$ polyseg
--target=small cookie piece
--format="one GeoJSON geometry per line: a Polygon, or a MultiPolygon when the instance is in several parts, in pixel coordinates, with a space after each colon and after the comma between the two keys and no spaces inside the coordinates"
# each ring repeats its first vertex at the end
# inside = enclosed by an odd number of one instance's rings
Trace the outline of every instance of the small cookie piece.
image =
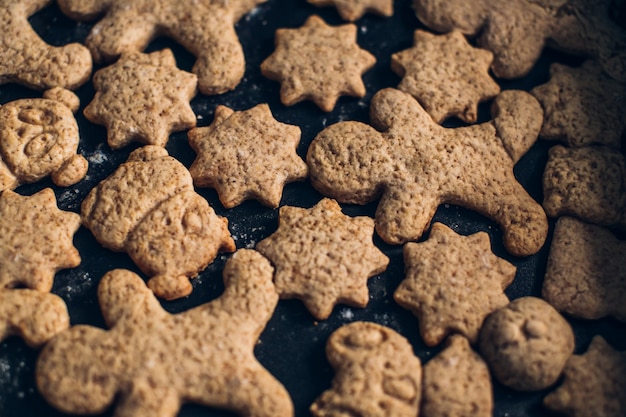
{"type": "Polygon", "coordinates": [[[622,136],[626,129],[626,118],[623,113],[626,106],[626,83],[617,81],[605,74],[599,64],[593,61],[586,61],[581,67],[573,68],[556,63],[550,66],[550,82],[534,88],[531,92],[544,107],[544,121],[540,135],[544,139],[562,141],[570,147],[579,147],[598,144],[620,149],[622,136]]]}
{"type": "Polygon", "coordinates": [[[148,54],[133,52],[123,54],[115,64],[97,71],[94,75],[93,81],[96,92],[94,99],[84,110],[84,115],[89,121],[106,126],[108,143],[111,148],[118,149],[136,140],[143,144],[166,146],[170,133],[189,129],[196,126],[196,118],[189,102],[196,94],[197,76],[177,69],[175,60],[170,48],[148,54]]]}
{"type": "Polygon", "coordinates": [[[471,46],[460,31],[455,31],[438,36],[422,30],[416,30],[414,34],[414,46],[391,56],[391,69],[402,78],[398,89],[412,95],[436,122],[440,123],[450,116],[455,116],[467,123],[476,123],[479,102],[492,99],[500,93],[500,86],[489,76],[489,69],[494,55],[489,51],[471,46]]]}
{"type": "Polygon", "coordinates": [[[311,314],[319,320],[328,318],[336,304],[343,303],[356,307],[365,307],[369,299],[367,279],[386,270],[389,260],[372,242],[374,223],[373,219],[363,216],[352,218],[343,214],[339,205],[335,200],[323,199],[311,209],[286,206],[280,208],[278,229],[272,235],[258,243],[256,249],[271,260],[276,269],[275,284],[282,299],[295,298],[301,299],[311,314]]]}
{"type": "Polygon", "coordinates": [[[496,379],[504,385],[519,391],[535,391],[544,389],[555,383],[560,376],[567,361],[574,351],[575,343],[574,334],[570,325],[555,309],[542,299],[528,296],[514,300],[508,305],[494,312],[486,318],[480,333],[479,343],[480,351],[496,379]]]}
{"type": "Polygon", "coordinates": [[[626,413],[626,352],[619,352],[614,349],[600,336],[595,336],[585,354],[571,356],[566,365],[564,372],[564,381],[562,385],[544,398],[544,405],[551,410],[555,411],[570,417],[623,417],[626,413]]]}
{"type": "Polygon", "coordinates": [[[427,228],[439,205],[444,203],[455,204],[475,210],[496,221],[503,228],[505,248],[516,256],[527,256],[535,253],[542,247],[548,232],[547,218],[542,208],[525,190],[515,178],[513,170],[514,165],[536,140],[541,126],[542,112],[539,103],[529,94],[519,91],[505,91],[496,98],[492,106],[493,121],[483,124],[451,129],[437,125],[413,97],[396,89],[383,89],[373,96],[370,111],[371,121],[382,133],[361,122],[340,122],[326,128],[316,136],[308,150],[307,161],[313,186],[325,195],[346,203],[366,204],[382,195],[376,214],[376,230],[383,240],[392,244],[399,244],[418,239],[427,228]]]}
{"type": "Polygon", "coordinates": [[[440,353],[425,364],[423,370],[423,396],[420,417],[491,417],[493,408],[493,391],[488,367],[481,357],[472,350],[467,339],[460,335],[451,335],[446,342],[446,347],[440,353]]]}
{"type": "Polygon", "coordinates": [[[104,318],[110,330],[106,331],[92,326],[80,325],[58,335],[44,348],[37,362],[36,373],[37,387],[47,401],[63,412],[79,414],[101,414],[116,400],[115,415],[131,417],[157,416],[175,417],[184,401],[227,409],[246,416],[293,417],[293,407],[287,391],[254,357],[253,349],[265,325],[272,315],[278,300],[272,281],[273,270],[268,261],[253,250],[240,250],[229,259],[224,269],[225,292],[218,299],[176,315],[168,314],[138,276],[127,270],[113,270],[103,277],[98,288],[98,296],[104,318]]]}
{"type": "Polygon", "coordinates": [[[394,300],[403,307],[410,310],[418,317],[421,335],[426,345],[437,346],[449,333],[459,333],[467,337],[471,343],[476,343],[484,320],[491,312],[508,304],[509,300],[503,291],[515,280],[516,267],[503,259],[499,258],[492,253],[489,237],[484,231],[467,236],[460,235],[441,223],[434,223],[428,240],[421,243],[407,243],[403,250],[406,276],[394,293],[394,300]]]}
{"type": "Polygon", "coordinates": [[[190,172],[197,187],[216,187],[221,203],[227,208],[232,208],[251,198],[259,200],[262,204],[274,208],[279,206],[283,188],[285,183],[304,180],[308,174],[308,169],[305,163],[296,153],[301,133],[299,127],[278,122],[273,118],[268,104],[260,104],[248,110],[236,112],[225,106],[217,106],[214,121],[209,127],[195,128],[188,132],[189,142],[191,146],[198,155],[190,168],[190,172]]]}
{"type": "Polygon", "coordinates": [[[599,319],[610,315],[626,323],[626,269],[623,264],[626,257],[626,242],[620,241],[606,228],[584,223],[572,217],[562,217],[557,221],[548,259],[547,268],[542,290],[542,297],[558,310],[575,317],[586,319],[599,319]]]}
{"type": "Polygon", "coordinates": [[[319,16],[311,15],[301,28],[293,29],[277,29],[275,36],[275,51],[260,65],[263,76],[281,83],[280,97],[283,104],[289,106],[305,100],[311,100],[326,113],[332,111],[339,97],[345,95],[364,98],[366,91],[361,75],[374,66],[376,59],[373,55],[359,47],[357,43],[357,27],[353,24],[334,26],[327,25],[319,16]]]}
{"type": "Polygon", "coordinates": [[[93,189],[82,203],[81,216],[83,225],[89,229],[103,246],[114,251],[126,252],[143,272],[151,277],[148,285],[158,296],[169,300],[189,295],[192,290],[189,278],[193,277],[213,261],[219,251],[231,252],[235,250],[235,244],[229,233],[227,219],[217,216],[205,199],[194,192],[191,175],[182,164],[170,156],[164,148],[149,145],[131,152],[127,162],[123,164],[110,176],[93,189]]]}
{"type": "Polygon", "coordinates": [[[393,0],[308,0],[309,3],[319,7],[335,5],[340,16],[345,20],[353,22],[359,19],[367,13],[371,12],[385,17],[389,17],[393,15],[393,0]]]}
{"type": "Polygon", "coordinates": [[[606,147],[588,147],[571,149],[558,145],[549,149],[549,158],[543,174],[544,209],[550,217],[558,217],[564,215],[571,215],[579,218],[584,221],[605,226],[626,226],[626,160],[620,152],[606,147]]]}
{"type": "Polygon", "coordinates": [[[326,346],[326,353],[329,361],[336,373],[332,383],[332,388],[324,392],[310,407],[311,412],[315,417],[346,416],[375,417],[418,416],[421,393],[421,378],[422,372],[420,359],[416,357],[408,340],[390,328],[369,322],[353,322],[338,329],[330,337],[326,346]]]}
{"type": "Polygon", "coordinates": [[[244,73],[245,67],[243,50],[234,28],[235,23],[247,12],[265,0],[249,0],[209,1],[199,2],[195,0],[116,0],[96,1],[74,0],[58,0],[59,6],[63,12],[71,18],[83,21],[89,21],[104,15],[93,27],[85,42],[97,63],[115,61],[122,53],[143,51],[154,38],[164,35],[172,38],[198,58],[192,70],[198,76],[198,89],[204,94],[221,94],[233,89],[238,85],[244,73]]]}
{"type": "Polygon", "coordinates": [[[44,42],[33,29],[28,20],[30,16],[52,3],[52,0],[2,0],[0,4],[0,20],[3,24],[0,42],[0,84],[15,82],[34,89],[42,90],[58,87],[76,89],[89,79],[92,68],[92,60],[88,49],[78,43],[74,43],[59,47],[55,47],[44,42]]]}
{"type": "Polygon", "coordinates": [[[43,98],[21,99],[10,102],[0,107],[0,190],[13,189],[24,183],[33,183],[51,174],[54,183],[59,186],[70,186],[84,178],[88,169],[88,162],[82,155],[76,154],[79,143],[79,135],[78,126],[73,114],[79,107],[78,98],[71,92],[58,87],[44,92],[43,98]]]}

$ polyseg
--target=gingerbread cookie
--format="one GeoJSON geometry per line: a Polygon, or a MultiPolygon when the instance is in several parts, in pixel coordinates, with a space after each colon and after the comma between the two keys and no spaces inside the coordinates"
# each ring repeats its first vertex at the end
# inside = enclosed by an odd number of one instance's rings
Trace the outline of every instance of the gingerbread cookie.
{"type": "Polygon", "coordinates": [[[22,184],[35,182],[51,174],[54,183],[59,186],[70,186],[84,178],[88,169],[88,161],[81,155],[76,153],[79,143],[78,126],[73,114],[79,107],[78,98],[71,92],[58,87],[44,92],[42,99],[35,98],[15,100],[0,107],[0,190],[13,189],[22,184]]]}
{"type": "Polygon", "coordinates": [[[544,121],[540,135],[544,139],[562,141],[570,147],[579,147],[597,144],[620,148],[623,134],[626,130],[626,120],[623,110],[626,106],[626,83],[617,81],[605,74],[599,64],[593,61],[587,61],[581,67],[572,68],[554,62],[550,68],[550,81],[533,89],[531,93],[539,100],[544,109],[544,121]]]}
{"type": "Polygon", "coordinates": [[[562,215],[573,215],[587,222],[608,226],[616,225],[621,226],[626,225],[626,161],[620,152],[606,147],[587,147],[576,149],[570,149],[557,145],[549,150],[549,159],[546,165],[543,176],[544,207],[547,214],[552,217],[558,217],[562,215]]]}
{"type": "Polygon", "coordinates": [[[376,214],[376,231],[387,243],[398,244],[418,239],[428,226],[438,206],[444,203],[457,204],[477,211],[496,221],[503,228],[505,248],[512,254],[522,256],[534,254],[541,248],[547,235],[548,225],[544,211],[516,180],[513,171],[513,166],[535,141],[541,125],[542,113],[540,106],[531,95],[519,91],[505,91],[498,96],[492,105],[493,121],[477,125],[452,129],[439,127],[411,95],[392,89],[383,89],[373,97],[371,105],[371,123],[383,133],[361,122],[342,122],[329,126],[317,135],[308,149],[307,161],[313,186],[325,195],[347,203],[365,204],[382,196],[376,214]]]}
{"type": "Polygon", "coordinates": [[[473,343],[477,341],[480,329],[485,318],[492,312],[510,303],[504,291],[515,277],[516,267],[493,254],[488,236],[484,231],[467,236],[460,235],[441,223],[434,223],[428,240],[421,243],[407,243],[403,250],[406,273],[405,278],[394,293],[394,300],[403,307],[409,309],[418,317],[422,338],[428,346],[438,345],[449,333],[461,333],[473,343]]]}
{"type": "Polygon", "coordinates": [[[334,332],[327,342],[326,353],[329,361],[336,373],[331,389],[325,391],[311,406],[311,413],[317,417],[325,417],[341,415],[367,417],[387,417],[418,416],[421,393],[421,362],[415,355],[409,341],[392,329],[370,322],[355,322],[344,326],[334,332]]]}
{"type": "Polygon", "coordinates": [[[171,50],[166,49],[148,54],[133,52],[125,54],[114,64],[98,71],[94,74],[93,81],[96,92],[94,99],[84,110],[85,117],[93,123],[105,125],[107,129],[107,138],[109,146],[115,150],[135,141],[145,144],[165,146],[172,132],[187,130],[196,126],[196,117],[188,102],[196,95],[197,76],[177,69],[175,60],[171,50]]]}
{"type": "Polygon", "coordinates": [[[165,149],[157,146],[146,146],[132,152],[127,162],[123,164],[109,177],[92,190],[82,204],[81,215],[83,224],[90,229],[98,241],[108,249],[126,252],[146,275],[151,276],[148,286],[160,297],[173,300],[187,295],[193,290],[189,280],[213,261],[219,251],[231,252],[235,250],[235,244],[229,233],[227,219],[217,216],[205,199],[194,192],[191,175],[180,162],[169,156],[165,149]]]}
{"type": "Polygon", "coordinates": [[[295,152],[300,140],[300,127],[281,123],[274,119],[267,104],[260,104],[248,110],[236,112],[225,106],[217,106],[214,121],[209,127],[197,128],[188,132],[190,145],[198,155],[190,168],[190,172],[196,186],[216,188],[221,202],[227,208],[235,207],[245,200],[252,198],[259,200],[264,205],[275,208],[279,206],[284,183],[303,180],[307,177],[308,171],[306,164],[295,152]]]}
{"type": "Polygon", "coordinates": [[[2,29],[3,33],[0,42],[0,84],[15,82],[36,89],[42,90],[57,87],[76,89],[88,80],[92,69],[92,60],[88,49],[78,43],[74,43],[58,47],[50,45],[43,41],[30,25],[28,18],[51,3],[51,0],[4,0],[0,5],[0,21],[4,23],[2,29]]]}
{"type": "Polygon", "coordinates": [[[343,303],[356,307],[365,307],[369,299],[367,279],[386,270],[389,260],[372,242],[374,223],[372,219],[364,216],[352,218],[343,214],[336,201],[329,199],[323,199],[311,209],[284,206],[280,209],[278,230],[257,244],[256,249],[271,260],[276,269],[275,284],[282,299],[297,298],[302,300],[311,314],[318,319],[328,319],[335,304],[343,303]]]}
{"type": "Polygon", "coordinates": [[[493,391],[488,367],[480,356],[472,350],[466,338],[460,335],[453,335],[448,338],[445,349],[428,361],[423,369],[423,398],[419,417],[491,417],[493,410],[493,391]]]}
{"type": "Polygon", "coordinates": [[[481,329],[479,343],[481,353],[490,367],[495,378],[503,384],[514,389],[524,391],[535,391],[544,389],[555,383],[560,376],[567,361],[574,351],[575,343],[574,334],[570,325],[554,308],[540,298],[532,297],[523,297],[513,301],[508,305],[494,312],[487,317],[481,329]]]}
{"type": "Polygon", "coordinates": [[[332,111],[339,97],[343,95],[363,97],[367,91],[360,76],[375,65],[376,59],[373,55],[359,47],[357,43],[357,27],[353,24],[334,26],[327,25],[320,17],[314,15],[309,17],[302,27],[295,29],[277,29],[275,37],[275,50],[261,65],[261,71],[264,76],[281,83],[280,97],[283,104],[289,106],[305,100],[311,100],[326,113],[332,111]]]}
{"type": "Polygon", "coordinates": [[[606,228],[585,223],[570,217],[560,217],[555,228],[542,290],[542,297],[558,310],[572,316],[587,319],[597,319],[607,316],[612,316],[626,323],[626,269],[623,261],[626,257],[626,242],[620,241],[606,228]]]}
{"type": "Polygon", "coordinates": [[[479,102],[491,99],[500,93],[500,86],[489,76],[489,69],[494,55],[489,51],[471,46],[460,31],[455,31],[442,35],[435,35],[422,30],[416,30],[414,34],[414,47],[391,55],[391,69],[402,78],[398,88],[414,97],[438,124],[450,116],[455,116],[468,123],[476,122],[479,102]]]}
{"type": "Polygon", "coordinates": [[[355,21],[359,19],[365,14],[371,12],[382,16],[389,17],[393,15],[393,0],[308,0],[309,3],[319,7],[334,5],[342,18],[348,21],[355,21]]]}
{"type": "Polygon", "coordinates": [[[171,37],[196,56],[197,60],[192,70],[198,77],[198,89],[204,94],[219,94],[234,89],[239,83],[244,74],[245,66],[243,51],[234,28],[235,23],[246,13],[265,0],[240,0],[200,2],[193,0],[111,0],[103,1],[59,0],[59,6],[64,13],[77,20],[91,20],[104,15],[94,26],[86,41],[95,61],[100,63],[113,61],[124,53],[143,51],[152,40],[161,35],[171,37]]]}
{"type": "Polygon", "coordinates": [[[84,325],[75,326],[59,335],[43,349],[37,363],[36,374],[37,386],[46,400],[63,412],[79,414],[94,414],[103,412],[116,400],[115,415],[132,417],[155,416],[174,417],[183,403],[190,402],[227,409],[246,416],[293,416],[293,407],[287,391],[254,357],[253,349],[265,325],[272,315],[278,300],[272,281],[273,269],[267,260],[252,250],[240,250],[228,261],[224,270],[225,292],[218,299],[176,315],[167,313],[137,275],[125,270],[114,270],[103,277],[98,287],[98,296],[103,314],[110,331],[84,325]]]}
{"type": "Polygon", "coordinates": [[[619,352],[614,349],[600,336],[595,336],[585,354],[571,356],[566,365],[564,372],[564,381],[562,385],[544,398],[544,405],[551,410],[570,417],[621,417],[626,415],[626,352],[619,352]]]}

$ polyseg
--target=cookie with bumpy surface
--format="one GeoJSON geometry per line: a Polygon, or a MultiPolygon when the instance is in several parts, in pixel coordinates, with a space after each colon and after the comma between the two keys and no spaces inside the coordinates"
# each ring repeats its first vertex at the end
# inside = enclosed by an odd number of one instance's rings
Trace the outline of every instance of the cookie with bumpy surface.
{"type": "Polygon", "coordinates": [[[151,41],[161,35],[171,37],[197,57],[192,70],[198,77],[198,89],[204,94],[220,94],[235,88],[243,77],[245,66],[243,50],[234,28],[235,23],[246,13],[265,0],[214,0],[208,1],[182,0],[58,0],[59,6],[64,13],[75,20],[87,21],[102,17],[93,27],[85,42],[97,63],[110,62],[127,52],[138,52],[144,50],[151,41]]]}
{"type": "Polygon", "coordinates": [[[371,12],[386,17],[392,16],[393,12],[393,0],[308,0],[309,3],[318,6],[329,6],[334,5],[342,18],[348,21],[355,21],[359,19],[365,14],[371,12]]]}
{"type": "Polygon", "coordinates": [[[328,319],[335,304],[343,303],[356,307],[365,307],[369,299],[367,284],[368,278],[383,272],[390,261],[374,244],[372,240],[374,225],[373,219],[365,216],[351,217],[343,214],[338,203],[330,199],[324,199],[310,209],[287,206],[281,207],[279,213],[279,225],[277,231],[257,244],[256,249],[271,260],[276,269],[275,280],[277,290],[282,299],[297,298],[302,300],[312,315],[318,319],[328,319]]]}
{"type": "Polygon", "coordinates": [[[391,329],[372,322],[354,322],[338,329],[330,337],[326,346],[326,352],[329,362],[336,372],[331,388],[322,393],[311,406],[311,412],[315,417],[346,416],[377,417],[418,416],[421,393],[421,378],[422,372],[420,359],[416,357],[410,344],[405,338],[391,329]]]}
{"type": "Polygon", "coordinates": [[[81,220],[103,246],[114,251],[126,252],[142,271],[150,277],[148,285],[160,297],[167,299],[179,298],[190,294],[192,288],[189,278],[193,277],[213,261],[220,251],[232,252],[236,248],[229,232],[227,219],[217,216],[206,200],[195,192],[190,174],[182,164],[170,156],[164,148],[149,145],[131,152],[127,162],[120,165],[116,171],[92,190],[83,202],[81,208],[81,220]]]}
{"type": "Polygon", "coordinates": [[[427,228],[439,205],[447,202],[475,210],[496,221],[503,230],[505,247],[511,254],[522,256],[534,254],[542,247],[548,232],[547,218],[542,208],[525,190],[515,177],[513,169],[514,165],[536,140],[542,121],[541,107],[531,95],[520,91],[505,91],[496,98],[492,106],[493,120],[482,124],[456,128],[445,128],[436,124],[412,96],[398,90],[384,88],[373,97],[370,110],[371,123],[381,131],[360,122],[340,122],[326,128],[316,136],[309,148],[307,158],[311,182],[322,194],[346,203],[365,204],[382,196],[376,212],[376,231],[388,243],[399,244],[418,239],[427,228]]]}
{"type": "Polygon", "coordinates": [[[57,336],[43,349],[36,366],[37,387],[48,402],[63,412],[77,414],[95,414],[103,412],[115,402],[115,415],[142,417],[146,416],[175,417],[183,403],[190,402],[226,409],[245,416],[293,417],[293,407],[287,391],[254,357],[253,349],[265,325],[272,315],[279,298],[272,283],[273,269],[267,260],[253,250],[240,250],[229,259],[224,269],[225,291],[219,298],[179,314],[168,314],[138,276],[127,270],[113,270],[103,277],[97,290],[100,306],[109,330],[83,325],[75,326],[57,336]]]}
{"type": "Polygon", "coordinates": [[[412,311],[418,318],[422,338],[427,346],[435,346],[442,342],[448,334],[459,333],[468,338],[472,343],[476,343],[484,320],[490,313],[508,304],[509,300],[503,291],[514,281],[516,270],[515,266],[493,254],[487,233],[480,232],[467,236],[460,235],[441,223],[434,223],[428,240],[421,243],[407,243],[404,247],[405,278],[394,293],[394,300],[403,307],[412,311]]]}

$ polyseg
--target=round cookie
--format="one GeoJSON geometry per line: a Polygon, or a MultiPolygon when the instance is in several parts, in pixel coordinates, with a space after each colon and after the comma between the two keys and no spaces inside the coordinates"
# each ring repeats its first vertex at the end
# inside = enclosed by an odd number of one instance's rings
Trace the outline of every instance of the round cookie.
{"type": "Polygon", "coordinates": [[[479,337],[479,348],[494,377],[503,384],[516,390],[531,391],[543,389],[553,384],[560,376],[567,360],[572,355],[575,344],[573,331],[565,319],[551,306],[540,298],[532,297],[524,297],[513,301],[508,305],[492,313],[485,321],[479,337]]]}

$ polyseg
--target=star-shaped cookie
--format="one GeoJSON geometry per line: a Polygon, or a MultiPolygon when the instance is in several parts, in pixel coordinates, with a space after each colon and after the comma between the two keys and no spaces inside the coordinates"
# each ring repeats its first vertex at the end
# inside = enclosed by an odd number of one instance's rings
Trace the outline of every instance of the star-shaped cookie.
{"type": "Polygon", "coordinates": [[[196,186],[215,188],[224,207],[231,208],[250,198],[258,199],[264,205],[275,208],[279,206],[284,184],[305,179],[308,172],[306,164],[296,153],[296,148],[300,140],[300,129],[296,126],[281,123],[274,119],[267,104],[260,104],[246,111],[236,112],[225,106],[217,106],[214,121],[209,127],[195,128],[188,132],[190,145],[198,155],[190,168],[190,172],[196,186]]]}
{"type": "Polygon", "coordinates": [[[309,3],[319,7],[334,5],[342,18],[348,21],[355,21],[359,19],[366,13],[370,12],[378,14],[382,16],[389,17],[393,15],[393,0],[308,0],[309,3]]]}
{"type": "Polygon", "coordinates": [[[509,300],[503,290],[512,283],[516,272],[515,266],[493,254],[488,235],[482,231],[468,236],[460,235],[441,223],[434,223],[428,240],[421,243],[407,243],[403,248],[406,276],[394,294],[395,301],[403,307],[409,309],[418,317],[421,336],[428,346],[438,345],[449,333],[459,333],[467,337],[474,344],[477,340],[479,331],[485,318],[492,312],[508,304],[509,300]]]}
{"type": "Polygon", "coordinates": [[[275,37],[275,50],[261,65],[261,71],[264,76],[281,83],[280,95],[282,103],[289,106],[305,100],[311,100],[325,112],[331,112],[339,97],[343,95],[363,97],[367,91],[360,76],[375,64],[376,60],[373,55],[359,47],[357,43],[357,27],[353,24],[330,26],[319,17],[313,14],[302,27],[295,29],[277,29],[275,37]]]}
{"type": "Polygon", "coordinates": [[[197,76],[177,69],[173,54],[169,48],[148,54],[133,52],[125,54],[114,64],[98,71],[94,74],[93,81],[96,92],[94,99],[84,110],[85,117],[92,122],[106,126],[108,144],[114,149],[119,149],[134,141],[149,145],[165,146],[172,132],[190,129],[196,125],[196,118],[189,102],[196,94],[197,76]]]}
{"type": "Polygon", "coordinates": [[[330,199],[323,199],[311,209],[286,206],[281,207],[278,230],[270,236],[257,244],[256,249],[272,261],[276,269],[274,282],[282,299],[297,298],[302,300],[312,315],[318,319],[328,319],[335,304],[343,303],[356,307],[366,307],[369,297],[367,282],[368,278],[384,271],[390,261],[372,242],[374,224],[373,219],[364,216],[352,218],[343,214],[338,203],[330,199]]]}
{"type": "Polygon", "coordinates": [[[436,122],[440,123],[450,116],[456,116],[469,124],[477,121],[478,103],[495,97],[500,91],[500,86],[489,76],[489,69],[494,55],[489,51],[471,46],[460,31],[453,31],[447,34],[437,35],[421,30],[416,30],[414,34],[414,47],[392,55],[391,66],[393,71],[403,78],[397,88],[415,97],[436,122]]]}

